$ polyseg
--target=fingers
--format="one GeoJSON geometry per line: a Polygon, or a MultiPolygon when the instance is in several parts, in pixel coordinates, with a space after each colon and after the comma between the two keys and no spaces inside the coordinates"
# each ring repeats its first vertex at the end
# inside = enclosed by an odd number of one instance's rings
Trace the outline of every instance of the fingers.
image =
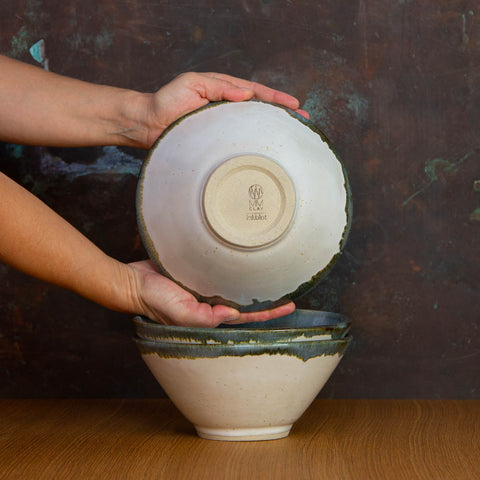
{"type": "Polygon", "coordinates": [[[229,322],[229,324],[235,324],[255,322],[261,322],[273,319],[279,317],[287,315],[291,313],[295,310],[295,305],[293,302],[289,302],[289,303],[270,310],[261,311],[257,312],[241,313],[239,319],[229,322]]]}
{"type": "Polygon", "coordinates": [[[236,324],[267,321],[275,318],[287,315],[295,310],[295,306],[293,302],[289,302],[276,308],[257,312],[241,313],[237,310],[223,305],[217,305],[210,307],[209,305],[200,303],[195,306],[195,312],[190,312],[188,319],[189,326],[213,328],[223,323],[236,324]]]}
{"type": "Polygon", "coordinates": [[[277,104],[288,108],[295,111],[309,120],[309,113],[299,108],[299,101],[294,97],[286,93],[271,88],[264,85],[224,74],[216,73],[200,73],[188,72],[177,77],[170,87],[171,88],[175,85],[183,85],[182,89],[195,93],[196,101],[192,106],[188,108],[188,112],[200,107],[210,102],[220,101],[224,100],[236,102],[245,101],[254,98],[259,100],[277,104]]]}
{"type": "Polygon", "coordinates": [[[296,110],[297,113],[301,115],[308,120],[310,119],[310,116],[308,112],[304,110],[300,109],[296,110]]]}
{"type": "Polygon", "coordinates": [[[222,83],[224,87],[224,100],[239,101],[253,98],[282,105],[293,110],[299,110],[299,101],[294,97],[288,94],[271,88],[261,84],[223,74],[215,73],[205,73],[204,76],[222,83]],[[231,96],[240,98],[240,100],[234,100],[231,96]],[[245,97],[249,94],[248,98],[242,98],[242,94],[245,97]],[[231,87],[227,87],[228,83],[231,87]]]}
{"type": "Polygon", "coordinates": [[[239,85],[220,78],[217,78],[208,74],[200,74],[202,82],[195,87],[202,97],[209,101],[220,101],[225,100],[237,102],[249,100],[254,96],[254,91],[250,88],[239,85]]]}
{"type": "Polygon", "coordinates": [[[219,305],[211,306],[205,303],[199,303],[194,300],[186,302],[182,302],[177,304],[166,312],[161,312],[157,310],[153,320],[169,325],[173,325],[186,327],[207,328],[214,328],[223,323],[236,324],[267,321],[278,317],[286,315],[294,311],[295,307],[293,301],[274,309],[259,312],[241,313],[237,310],[224,305],[219,305]]]}
{"type": "Polygon", "coordinates": [[[295,309],[294,303],[290,302],[273,309],[257,312],[241,313],[237,310],[225,305],[218,305],[212,306],[206,303],[201,303],[191,294],[169,279],[160,274],[152,262],[148,260],[129,264],[129,288],[134,291],[130,296],[134,299],[130,308],[131,313],[145,315],[153,320],[163,324],[190,327],[213,328],[222,323],[236,324],[254,322],[261,322],[289,314],[295,309]]]}

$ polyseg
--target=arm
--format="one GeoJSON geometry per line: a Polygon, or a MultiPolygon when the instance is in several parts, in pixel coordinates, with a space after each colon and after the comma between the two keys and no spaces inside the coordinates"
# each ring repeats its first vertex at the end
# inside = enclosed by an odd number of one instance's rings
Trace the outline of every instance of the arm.
{"type": "Polygon", "coordinates": [[[41,69],[0,55],[0,140],[22,144],[71,147],[101,145],[124,145],[142,148],[149,148],[166,127],[181,116],[214,101],[222,100],[241,101],[256,98],[281,104],[293,109],[298,110],[298,100],[286,94],[256,83],[216,73],[187,73],[180,76],[154,94],[145,93],[89,83],[48,72],[41,69]]]}
{"type": "Polygon", "coordinates": [[[93,84],[58,75],[0,55],[0,104],[2,108],[0,112],[0,140],[21,144],[72,147],[78,146],[126,144],[127,140],[120,132],[130,129],[138,131],[140,138],[143,126],[133,116],[137,107],[139,111],[148,100],[148,96],[131,91],[93,84]]]}
{"type": "Polygon", "coordinates": [[[72,226],[32,194],[0,172],[0,261],[8,264],[23,272],[43,280],[74,291],[107,307],[123,310],[129,310],[124,306],[129,302],[124,293],[131,296],[131,292],[122,292],[122,282],[126,272],[121,263],[111,259],[72,226]],[[119,281],[110,282],[112,278],[119,281]]]}
{"type": "Polygon", "coordinates": [[[4,175],[0,173],[0,260],[30,275],[73,291],[105,307],[126,313],[147,315],[154,320],[181,325],[214,326],[226,321],[234,322],[261,321],[291,312],[294,308],[293,304],[288,304],[274,310],[240,315],[237,310],[221,305],[214,306],[198,303],[193,296],[157,272],[149,261],[124,264],[106,255],[72,226],[32,194],[4,175]]]}
{"type": "MultiPolygon", "coordinates": [[[[201,107],[212,101],[224,100],[239,101],[255,98],[285,105],[308,117],[306,112],[298,109],[298,102],[294,97],[258,84],[221,74],[183,74],[154,94],[147,94],[88,83],[64,77],[0,56],[0,140],[18,143],[65,146],[80,146],[113,144],[149,148],[166,127],[182,115],[201,107]]],[[[198,303],[193,296],[157,272],[149,261],[125,265],[106,255],[75,229],[35,197],[0,173],[0,260],[28,274],[71,290],[106,307],[123,312],[147,315],[154,320],[182,325],[214,326],[225,321],[237,322],[261,321],[290,313],[294,308],[293,302],[270,311],[242,314],[234,309],[221,305],[212,306],[198,303]]]]}

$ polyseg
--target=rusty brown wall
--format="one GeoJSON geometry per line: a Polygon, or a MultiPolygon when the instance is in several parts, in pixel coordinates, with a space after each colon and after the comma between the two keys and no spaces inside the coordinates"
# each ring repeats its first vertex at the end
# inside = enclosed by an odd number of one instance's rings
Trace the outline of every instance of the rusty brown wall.
{"type": "MultiPolygon", "coordinates": [[[[0,52],[37,65],[28,49],[43,38],[50,70],[81,79],[152,92],[184,70],[219,71],[263,82],[298,96],[316,124],[328,135],[346,164],[352,185],[354,205],[354,224],[346,251],[329,278],[298,302],[299,306],[345,312],[353,321],[354,344],[321,395],[325,397],[377,397],[480,398],[480,10],[478,2],[454,0],[397,0],[319,1],[283,0],[201,1],[91,0],[68,2],[57,0],[3,0],[0,5],[0,52]]],[[[132,342],[130,319],[0,265],[0,395],[19,397],[155,396],[162,393],[141,361],[132,342]]],[[[4,145],[0,145],[0,168],[44,200],[111,255],[126,261],[145,257],[136,229],[134,199],[138,170],[145,151],[110,148],[58,149],[4,145]]]]}

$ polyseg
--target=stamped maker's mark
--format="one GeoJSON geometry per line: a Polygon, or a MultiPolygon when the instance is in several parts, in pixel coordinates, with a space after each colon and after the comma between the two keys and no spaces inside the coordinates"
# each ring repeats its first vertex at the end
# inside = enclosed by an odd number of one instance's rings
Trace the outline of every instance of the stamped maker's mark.
{"type": "Polygon", "coordinates": [[[264,190],[262,186],[258,184],[254,184],[249,187],[248,191],[249,199],[249,211],[246,216],[248,221],[263,221],[267,220],[267,214],[263,213],[264,205],[264,199],[262,198],[264,194],[264,190]]]}

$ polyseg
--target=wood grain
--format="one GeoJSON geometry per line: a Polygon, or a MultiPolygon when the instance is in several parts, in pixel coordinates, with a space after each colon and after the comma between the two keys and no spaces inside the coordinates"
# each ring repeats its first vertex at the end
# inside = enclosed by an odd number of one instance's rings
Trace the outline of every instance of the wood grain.
{"type": "Polygon", "coordinates": [[[480,476],[480,401],[386,400],[316,400],[294,427],[289,437],[281,440],[258,442],[223,442],[204,440],[197,437],[193,428],[167,399],[154,400],[0,400],[0,479],[30,478],[41,479],[210,479],[353,479],[357,480],[392,479],[477,480],[480,476]]]}

